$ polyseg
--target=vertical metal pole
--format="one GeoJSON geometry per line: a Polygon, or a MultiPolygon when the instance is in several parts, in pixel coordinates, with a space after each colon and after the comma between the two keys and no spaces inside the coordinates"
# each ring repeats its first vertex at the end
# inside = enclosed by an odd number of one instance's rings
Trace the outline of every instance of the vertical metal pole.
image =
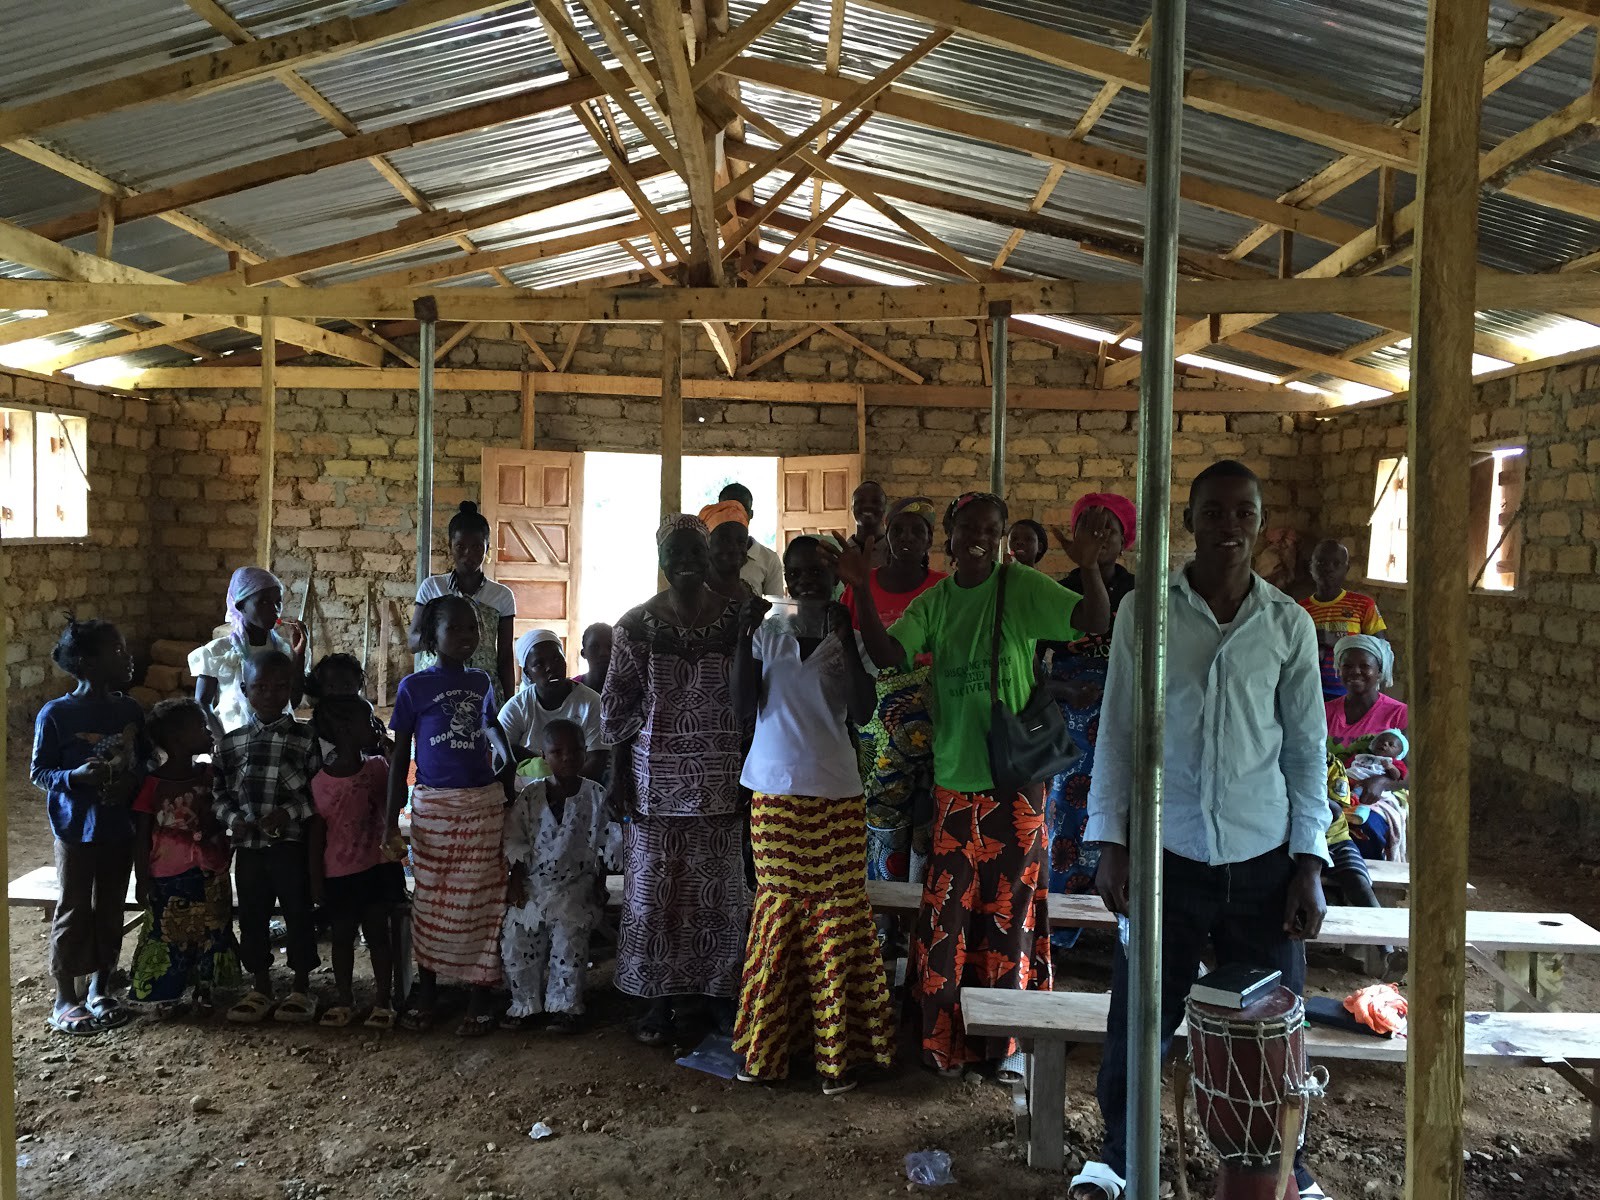
{"type": "Polygon", "coordinates": [[[1469,584],[1474,555],[1469,534],[1473,343],[1476,293],[1480,115],[1478,80],[1486,51],[1487,0],[1433,0],[1429,9],[1413,284],[1412,386],[1407,406],[1412,595],[1428,601],[1414,606],[1408,622],[1414,785],[1431,799],[1417,808],[1409,833],[1412,845],[1410,996],[1415,1004],[1407,1054],[1407,1197],[1458,1200],[1464,1193],[1462,1146],[1466,953],[1465,910],[1469,839],[1468,829],[1470,737],[1469,584]]]}
{"type": "Polygon", "coordinates": [[[261,421],[259,435],[259,484],[256,565],[271,571],[273,551],[276,426],[276,347],[275,318],[269,314],[261,318],[261,378],[260,395],[261,421]]]}
{"type": "Polygon", "coordinates": [[[418,456],[417,545],[416,579],[419,588],[431,573],[433,522],[434,464],[434,360],[436,349],[437,304],[433,297],[421,297],[415,302],[414,311],[420,324],[417,452],[418,456]]]}
{"type": "Polygon", "coordinates": [[[1140,520],[1139,569],[1145,583],[1135,593],[1137,703],[1135,713],[1135,792],[1130,821],[1130,944],[1128,950],[1128,1196],[1155,1197],[1159,1190],[1161,1087],[1160,1043],[1162,868],[1161,807],[1163,780],[1168,593],[1164,581],[1169,556],[1175,324],[1186,0],[1155,0],[1152,16],[1151,75],[1143,302],[1142,367],[1138,438],[1140,520]]]}
{"type": "MultiPolygon", "coordinates": [[[[0,906],[0,980],[0,1044],[6,1048],[0,1056],[0,1196],[8,1200],[17,1196],[16,1113],[15,1105],[16,1057],[13,1051],[12,1007],[13,997],[9,906],[0,906]]],[[[6,663],[7,641],[6,622],[0,618],[0,763],[7,762],[7,729],[9,713],[9,667],[6,663]]],[[[10,846],[8,833],[10,790],[6,778],[0,775],[0,846],[10,846]]],[[[14,591],[7,586],[0,594],[8,608],[15,600],[14,591]]],[[[0,570],[0,579],[13,579],[9,570],[0,570]]],[[[9,556],[9,549],[0,549],[0,560],[9,556]]]]}
{"type": "Polygon", "coordinates": [[[999,496],[1005,496],[1006,422],[1007,406],[1008,327],[1011,309],[1010,302],[1000,301],[991,304],[989,312],[991,324],[991,374],[992,396],[991,421],[991,472],[990,491],[999,496]]]}

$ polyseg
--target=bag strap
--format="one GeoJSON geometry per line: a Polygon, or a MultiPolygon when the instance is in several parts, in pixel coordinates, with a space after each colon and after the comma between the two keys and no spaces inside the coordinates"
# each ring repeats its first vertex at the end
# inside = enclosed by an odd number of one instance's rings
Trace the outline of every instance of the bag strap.
{"type": "Polygon", "coordinates": [[[998,705],[998,672],[1002,648],[1003,615],[1007,576],[1007,565],[1002,563],[997,568],[999,575],[997,583],[995,614],[993,632],[990,676],[992,705],[998,705]]]}

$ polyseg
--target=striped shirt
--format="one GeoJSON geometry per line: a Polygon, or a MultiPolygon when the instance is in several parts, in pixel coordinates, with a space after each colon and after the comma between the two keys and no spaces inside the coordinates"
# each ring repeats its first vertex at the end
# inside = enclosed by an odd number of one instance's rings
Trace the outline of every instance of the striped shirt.
{"type": "Polygon", "coordinates": [[[1329,700],[1345,696],[1346,691],[1333,658],[1333,648],[1336,641],[1343,636],[1360,634],[1373,635],[1382,633],[1387,627],[1373,598],[1342,589],[1334,599],[1323,601],[1313,596],[1301,600],[1300,604],[1310,613],[1318,635],[1320,667],[1324,699],[1329,700]]]}
{"type": "Polygon", "coordinates": [[[240,849],[264,849],[278,842],[304,842],[307,823],[316,812],[309,783],[321,766],[320,751],[311,726],[287,715],[265,725],[253,716],[248,724],[223,736],[215,761],[213,812],[225,830],[239,816],[246,822],[243,838],[233,844],[240,849]],[[286,822],[274,836],[262,827],[268,816],[281,811],[286,822]]]}

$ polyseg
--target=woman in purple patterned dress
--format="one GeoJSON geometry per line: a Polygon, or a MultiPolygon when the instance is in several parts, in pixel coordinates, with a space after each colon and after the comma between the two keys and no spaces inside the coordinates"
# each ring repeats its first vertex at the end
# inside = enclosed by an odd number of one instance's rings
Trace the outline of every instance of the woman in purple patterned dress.
{"type": "Polygon", "coordinates": [[[659,561],[668,589],[624,615],[615,628],[613,652],[602,698],[602,734],[613,747],[613,802],[632,816],[625,853],[625,884],[615,980],[618,990],[648,1002],[634,1034],[644,1045],[664,1045],[674,1037],[674,1001],[706,996],[718,1027],[731,1032],[741,980],[751,896],[743,864],[744,818],[740,804],[741,726],[733,707],[730,684],[741,607],[707,586],[710,563],[706,526],[692,515],[669,516],[658,533],[659,561]]]}

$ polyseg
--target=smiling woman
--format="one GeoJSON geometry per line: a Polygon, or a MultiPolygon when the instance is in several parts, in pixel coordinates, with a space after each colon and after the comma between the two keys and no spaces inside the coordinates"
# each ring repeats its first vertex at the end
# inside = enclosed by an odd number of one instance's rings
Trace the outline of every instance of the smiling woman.
{"type": "MultiPolygon", "coordinates": [[[[914,598],[891,629],[885,630],[870,583],[870,560],[855,546],[840,555],[840,576],[851,588],[863,642],[878,666],[900,668],[920,654],[932,654],[931,686],[938,723],[934,746],[936,806],[926,890],[911,944],[925,1064],[955,1074],[969,1064],[997,1064],[1016,1050],[1011,1039],[967,1038],[958,1000],[962,986],[1049,990],[1051,978],[1042,780],[1004,789],[996,786],[986,738],[992,722],[991,675],[996,681],[994,700],[1018,713],[1034,690],[1034,649],[1039,640],[1068,641],[1107,629],[1110,602],[1100,572],[1086,573],[1086,595],[1080,596],[1024,565],[997,566],[1009,516],[1004,500],[990,493],[967,493],[948,506],[944,525],[955,573],[914,598]],[[990,906],[981,912],[965,899],[973,892],[1009,898],[1005,912],[990,906]],[[996,636],[1002,569],[1007,589],[996,636]]],[[[1099,519],[1080,523],[1068,551],[1078,563],[1097,563],[1108,525],[1099,519]]]]}

